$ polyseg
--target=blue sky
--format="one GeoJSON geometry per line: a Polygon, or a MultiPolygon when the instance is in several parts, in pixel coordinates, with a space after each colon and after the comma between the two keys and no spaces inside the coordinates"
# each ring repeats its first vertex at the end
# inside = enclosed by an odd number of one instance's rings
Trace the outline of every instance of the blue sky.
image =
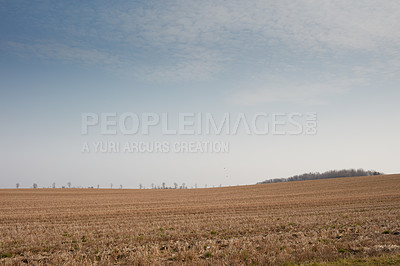
{"type": "MultiPolygon", "coordinates": [[[[396,1],[127,1],[114,2],[104,1],[0,1],[0,110],[1,134],[0,165],[1,187],[13,187],[17,181],[27,188],[35,182],[42,186],[48,186],[53,182],[60,186],[70,182],[79,186],[121,184],[127,187],[136,187],[140,184],[184,182],[190,185],[248,184],[272,177],[284,177],[304,172],[346,168],[370,168],[389,173],[399,172],[396,156],[400,146],[398,138],[400,131],[399,114],[400,29],[397,25],[400,14],[400,4],[396,1]],[[228,136],[209,139],[230,141],[231,149],[228,154],[81,154],[81,147],[86,138],[80,134],[82,112],[157,112],[210,112],[217,116],[226,112],[237,113],[318,112],[318,134],[314,136],[228,136]]],[[[150,137],[157,140],[169,140],[159,135],[150,137]]],[[[103,136],[91,136],[95,139],[108,140],[103,136]]]]}

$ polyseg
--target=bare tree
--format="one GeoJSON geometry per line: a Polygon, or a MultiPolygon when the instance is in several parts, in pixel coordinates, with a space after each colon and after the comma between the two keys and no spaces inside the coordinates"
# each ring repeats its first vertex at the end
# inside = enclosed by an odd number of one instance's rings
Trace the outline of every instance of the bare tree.
{"type": "Polygon", "coordinates": [[[174,189],[177,189],[178,187],[178,183],[174,182],[174,189]]]}
{"type": "Polygon", "coordinates": [[[16,183],[16,188],[19,189],[20,185],[19,183],[16,183]]]}
{"type": "Polygon", "coordinates": [[[111,182],[110,186],[112,190],[113,187],[113,184],[111,182]]]}
{"type": "Polygon", "coordinates": [[[182,189],[185,189],[186,187],[185,188],[186,184],[184,183],[182,183],[182,189]]]}
{"type": "Polygon", "coordinates": [[[99,183],[97,186],[97,189],[99,189],[99,183]]]}
{"type": "Polygon", "coordinates": [[[152,183],[151,186],[152,189],[156,188],[155,187],[154,183],[152,183]]]}
{"type": "Polygon", "coordinates": [[[56,188],[56,183],[54,181],[52,184],[52,188],[56,188]]]}
{"type": "Polygon", "coordinates": [[[121,190],[123,187],[121,183],[120,188],[121,190]]]}
{"type": "Polygon", "coordinates": [[[165,189],[166,187],[166,183],[164,181],[162,184],[162,189],[165,189]]]}
{"type": "Polygon", "coordinates": [[[38,188],[38,185],[35,183],[33,183],[33,188],[36,189],[38,188]]]}
{"type": "Polygon", "coordinates": [[[139,189],[142,189],[143,185],[142,187],[142,184],[139,184],[139,189]]]}
{"type": "Polygon", "coordinates": [[[68,182],[67,184],[68,188],[71,188],[71,182],[68,182]]]}

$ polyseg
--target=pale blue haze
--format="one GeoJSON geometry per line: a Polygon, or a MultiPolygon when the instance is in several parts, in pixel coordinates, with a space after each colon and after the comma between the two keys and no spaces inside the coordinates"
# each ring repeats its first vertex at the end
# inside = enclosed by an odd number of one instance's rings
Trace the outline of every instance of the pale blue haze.
{"type": "MultiPolygon", "coordinates": [[[[69,181],[78,186],[115,186],[136,187],[143,185],[184,182],[190,186],[251,184],[267,178],[288,176],[305,172],[347,168],[362,168],[394,173],[400,172],[398,161],[400,126],[400,26],[400,3],[396,1],[113,1],[0,1],[0,187],[14,187],[18,181],[22,187],[30,187],[34,182],[47,187],[54,181],[60,187],[69,181]],[[230,141],[230,154],[140,154],[136,155],[112,154],[81,154],[81,147],[85,138],[80,135],[81,112],[172,112],[248,113],[261,112],[318,112],[318,131],[316,136],[224,136],[212,139],[230,141]]],[[[153,136],[159,140],[166,140],[164,136],[153,136]]]]}

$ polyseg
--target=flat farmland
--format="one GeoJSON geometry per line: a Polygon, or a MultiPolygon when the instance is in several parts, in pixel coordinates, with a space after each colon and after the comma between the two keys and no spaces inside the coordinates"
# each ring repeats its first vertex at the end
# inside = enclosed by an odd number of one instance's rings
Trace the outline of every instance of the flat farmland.
{"type": "Polygon", "coordinates": [[[0,264],[62,264],[71,265],[94,264],[227,264],[266,264],[343,262],[347,260],[363,261],[372,258],[378,260],[383,258],[400,263],[400,175],[357,177],[244,186],[201,189],[152,190],[124,189],[0,189],[0,264]]]}

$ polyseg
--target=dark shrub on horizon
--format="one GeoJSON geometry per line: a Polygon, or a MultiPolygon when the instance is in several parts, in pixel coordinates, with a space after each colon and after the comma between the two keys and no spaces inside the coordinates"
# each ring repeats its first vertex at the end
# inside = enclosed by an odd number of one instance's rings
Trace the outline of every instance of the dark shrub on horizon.
{"type": "Polygon", "coordinates": [[[260,182],[256,183],[258,184],[273,183],[285,182],[310,180],[323,179],[335,178],[346,177],[367,176],[382,175],[385,173],[378,172],[373,170],[355,169],[345,169],[341,170],[332,170],[321,173],[317,172],[312,172],[294,176],[286,178],[280,178],[270,179],[260,182]]]}

